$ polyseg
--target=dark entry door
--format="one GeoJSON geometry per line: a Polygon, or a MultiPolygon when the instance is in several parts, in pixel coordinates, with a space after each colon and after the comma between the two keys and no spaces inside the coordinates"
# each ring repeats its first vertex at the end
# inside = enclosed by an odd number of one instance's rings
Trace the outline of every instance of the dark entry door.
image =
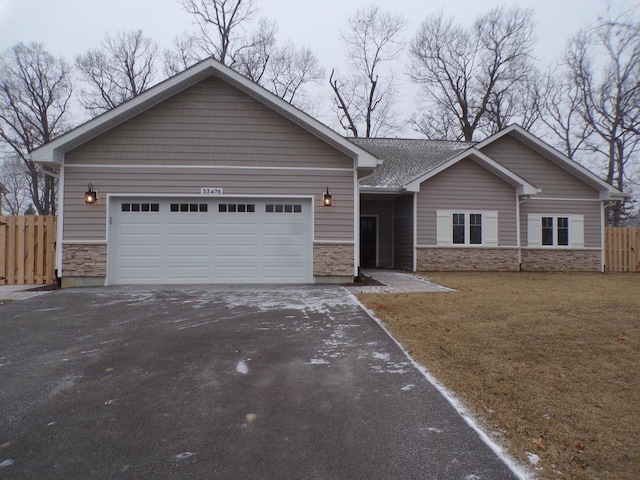
{"type": "Polygon", "coordinates": [[[377,217],[373,216],[361,216],[360,221],[360,266],[364,268],[377,266],[377,217]]]}

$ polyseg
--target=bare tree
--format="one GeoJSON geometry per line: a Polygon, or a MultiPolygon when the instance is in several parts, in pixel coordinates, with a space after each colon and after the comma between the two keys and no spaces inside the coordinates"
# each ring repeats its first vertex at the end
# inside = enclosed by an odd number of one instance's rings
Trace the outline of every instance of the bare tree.
{"type": "Polygon", "coordinates": [[[305,87],[311,83],[320,83],[324,77],[324,70],[320,65],[317,57],[310,49],[302,47],[298,49],[290,42],[276,50],[269,63],[266,86],[271,91],[279,97],[303,110],[309,110],[312,106],[305,87]]]}
{"type": "MultiPolygon", "coordinates": [[[[606,160],[606,181],[620,190],[625,190],[630,179],[628,170],[636,160],[640,143],[640,22],[628,14],[613,20],[604,20],[594,27],[582,31],[571,40],[565,59],[573,81],[578,87],[581,97],[580,112],[585,123],[593,130],[593,134],[587,141],[590,148],[606,160]]],[[[624,203],[620,203],[610,210],[613,223],[618,224],[622,222],[627,212],[624,203]]]]}
{"type": "Polygon", "coordinates": [[[183,34],[174,38],[173,45],[173,49],[166,49],[163,53],[164,73],[166,77],[175,75],[185,70],[195,64],[202,59],[198,52],[197,47],[196,38],[187,32],[184,32],[183,34]]]}
{"type": "Polygon", "coordinates": [[[524,90],[523,84],[532,78],[531,50],[534,42],[533,10],[528,9],[499,7],[478,18],[471,29],[466,29],[455,23],[453,19],[445,19],[442,13],[430,16],[421,26],[411,44],[412,65],[411,79],[422,87],[422,96],[428,100],[425,109],[429,112],[422,123],[422,130],[430,137],[442,138],[443,133],[450,133],[450,127],[443,124],[455,119],[457,127],[456,138],[472,141],[477,130],[489,134],[505,123],[522,116],[529,107],[518,105],[522,97],[513,93],[518,88],[524,90]]]}
{"type": "Polygon", "coordinates": [[[279,48],[276,41],[277,27],[276,22],[263,18],[259,19],[256,26],[252,28],[256,11],[255,0],[179,0],[187,12],[193,15],[199,28],[198,35],[179,37],[174,43],[174,51],[165,52],[165,72],[175,74],[203,58],[211,57],[228,66],[287,101],[301,108],[309,108],[309,102],[305,95],[305,85],[318,81],[325,76],[316,56],[309,49],[303,48],[298,49],[290,42],[279,48]]]}
{"type": "Polygon", "coordinates": [[[238,53],[245,49],[248,42],[245,27],[250,21],[255,13],[255,0],[179,0],[187,12],[193,15],[199,28],[200,35],[198,36],[199,46],[202,51],[206,52],[206,56],[211,57],[230,67],[235,63],[238,53]]]}
{"type": "Polygon", "coordinates": [[[546,74],[541,87],[542,91],[538,105],[540,121],[553,133],[552,143],[569,158],[574,159],[577,153],[586,149],[588,139],[593,131],[589,124],[585,122],[581,112],[582,96],[578,86],[567,71],[551,71],[546,74]]]}
{"type": "Polygon", "coordinates": [[[7,192],[2,197],[2,207],[0,210],[11,215],[19,215],[23,214],[28,205],[33,204],[29,194],[29,174],[23,161],[17,156],[13,155],[5,158],[4,162],[0,163],[0,191],[3,184],[7,192]]]}
{"type": "Polygon", "coordinates": [[[68,105],[72,91],[69,66],[63,59],[54,57],[46,51],[42,45],[34,43],[27,45],[20,43],[0,56],[0,153],[4,153],[5,158],[17,157],[22,161],[28,173],[29,196],[38,214],[56,214],[56,181],[52,176],[44,174],[42,167],[30,160],[30,152],[55,138],[67,129],[68,105]]]}
{"type": "Polygon", "coordinates": [[[355,137],[361,136],[368,137],[389,132],[395,128],[393,106],[398,96],[392,71],[383,71],[384,63],[397,59],[402,52],[404,46],[400,37],[407,23],[402,16],[382,11],[376,5],[358,9],[354,15],[348,19],[348,28],[340,33],[347,48],[347,57],[351,68],[347,75],[338,75],[333,69],[329,81],[334,94],[334,107],[343,128],[351,135],[355,137]]]}
{"type": "Polygon", "coordinates": [[[119,32],[114,36],[106,35],[100,49],[93,49],[84,54],[76,57],[76,65],[88,87],[80,91],[80,101],[90,114],[95,115],[111,109],[138,95],[150,87],[154,79],[155,67],[158,49],[157,45],[148,38],[144,36],[141,30],[123,33],[119,32]]]}

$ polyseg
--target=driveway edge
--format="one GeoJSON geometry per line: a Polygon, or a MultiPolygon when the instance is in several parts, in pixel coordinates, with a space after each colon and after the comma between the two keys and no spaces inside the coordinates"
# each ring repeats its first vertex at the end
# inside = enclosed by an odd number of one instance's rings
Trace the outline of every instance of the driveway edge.
{"type": "Polygon", "coordinates": [[[516,476],[523,480],[535,480],[535,475],[525,466],[515,460],[495,441],[483,430],[480,427],[477,422],[464,405],[421,364],[414,359],[411,355],[397,339],[393,335],[379,318],[369,309],[359,301],[355,294],[351,292],[347,287],[345,289],[369,316],[390,338],[401,350],[414,367],[418,370],[429,383],[434,386],[437,390],[473,430],[478,434],[481,439],[516,476]]]}

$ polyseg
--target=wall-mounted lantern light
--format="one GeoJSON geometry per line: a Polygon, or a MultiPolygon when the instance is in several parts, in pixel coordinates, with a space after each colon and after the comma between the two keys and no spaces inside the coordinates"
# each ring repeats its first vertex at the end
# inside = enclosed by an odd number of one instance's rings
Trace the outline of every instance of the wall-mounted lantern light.
{"type": "Polygon", "coordinates": [[[332,206],[332,197],[330,193],[329,194],[329,189],[327,186],[327,190],[325,194],[324,192],[323,199],[323,206],[328,206],[326,207],[332,206]]]}
{"type": "Polygon", "coordinates": [[[94,204],[97,200],[97,192],[93,190],[93,186],[91,182],[88,185],[88,189],[85,193],[85,203],[92,204],[94,204]]]}

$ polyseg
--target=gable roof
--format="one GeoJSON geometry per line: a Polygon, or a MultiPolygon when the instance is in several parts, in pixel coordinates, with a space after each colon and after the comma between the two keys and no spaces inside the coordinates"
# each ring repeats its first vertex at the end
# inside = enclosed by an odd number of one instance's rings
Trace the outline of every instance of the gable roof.
{"type": "Polygon", "coordinates": [[[379,161],[368,152],[362,149],[317,120],[298,109],[287,102],[228,67],[213,59],[209,58],[162,82],[130,100],[92,119],[30,153],[32,160],[56,168],[64,163],[64,154],[132,118],[205,79],[214,76],[232,85],[283,116],[348,156],[354,158],[357,168],[374,169],[379,161]]]}
{"type": "Polygon", "coordinates": [[[472,147],[456,155],[440,165],[430,170],[421,176],[408,183],[405,187],[407,191],[418,192],[420,189],[420,184],[464,159],[470,159],[480,164],[500,178],[515,187],[519,195],[534,195],[539,193],[539,189],[507,168],[492,159],[474,147],[472,147]]]}
{"type": "Polygon", "coordinates": [[[537,194],[539,189],[476,149],[473,142],[451,141],[440,141],[412,139],[352,138],[349,140],[364,148],[383,160],[382,164],[370,175],[360,180],[361,187],[372,190],[407,191],[415,192],[419,191],[421,183],[466,158],[474,160],[505,181],[517,188],[519,194],[537,194]]]}
{"type": "Polygon", "coordinates": [[[443,164],[457,154],[473,146],[472,142],[424,140],[420,139],[350,138],[349,140],[383,160],[382,164],[370,175],[361,180],[360,185],[366,187],[401,190],[411,181],[443,164]]]}
{"type": "Polygon", "coordinates": [[[515,124],[509,126],[475,145],[476,149],[480,150],[490,144],[507,135],[511,135],[566,171],[572,174],[585,183],[600,192],[600,200],[621,200],[627,195],[610,185],[589,170],[563,154],[526,130],[520,126],[515,124]]]}

